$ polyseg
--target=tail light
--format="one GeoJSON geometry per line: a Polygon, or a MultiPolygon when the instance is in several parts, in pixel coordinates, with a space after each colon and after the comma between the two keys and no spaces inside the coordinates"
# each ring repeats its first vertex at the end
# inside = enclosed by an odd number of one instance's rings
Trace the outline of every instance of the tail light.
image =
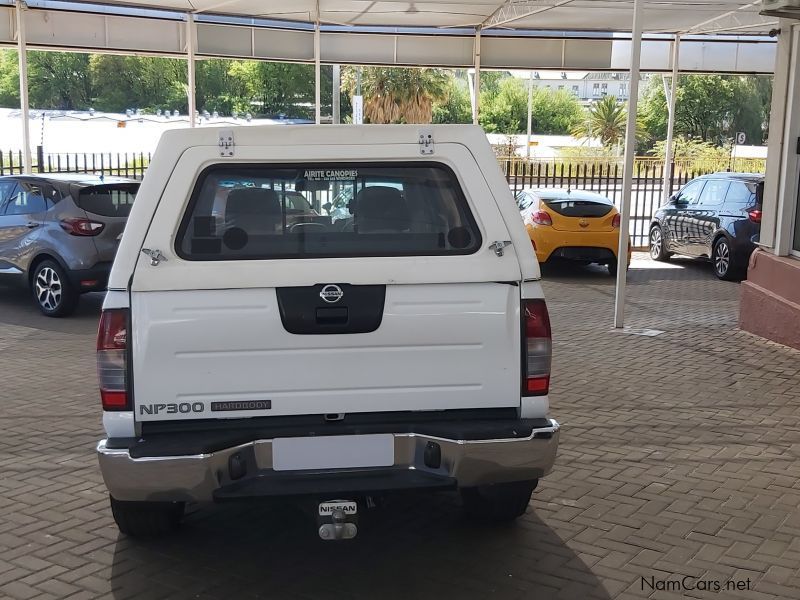
{"type": "Polygon", "coordinates": [[[619,229],[621,225],[621,216],[620,214],[616,214],[613,218],[612,223],[612,227],[616,229],[619,229]]]}
{"type": "Polygon", "coordinates": [[[60,226],[69,234],[77,236],[95,236],[101,233],[105,226],[103,223],[84,218],[69,218],[60,221],[60,226]]]}
{"type": "Polygon", "coordinates": [[[748,211],[749,220],[756,224],[760,224],[762,219],[762,211],[757,209],[752,210],[748,211]]]}
{"type": "Polygon", "coordinates": [[[552,226],[552,219],[549,213],[540,210],[533,213],[532,217],[532,221],[536,224],[550,226],[552,226]]]}
{"type": "Polygon", "coordinates": [[[103,410],[110,411],[120,411],[129,410],[129,405],[127,389],[127,344],[128,310],[124,309],[103,310],[100,322],[97,339],[97,366],[100,392],[103,410]]]}
{"type": "Polygon", "coordinates": [[[544,300],[539,299],[535,300],[522,300],[523,353],[522,396],[536,396],[547,395],[549,390],[552,354],[552,340],[549,314],[544,300]]]}

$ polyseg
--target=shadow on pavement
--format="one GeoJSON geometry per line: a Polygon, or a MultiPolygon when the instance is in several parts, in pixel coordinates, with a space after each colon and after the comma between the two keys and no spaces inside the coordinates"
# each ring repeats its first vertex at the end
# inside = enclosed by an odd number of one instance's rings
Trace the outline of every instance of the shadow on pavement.
{"type": "Polygon", "coordinates": [[[188,516],[182,530],[174,536],[155,541],[137,541],[120,534],[115,547],[111,585],[116,599],[142,596],[150,598],[387,598],[553,598],[608,599],[609,595],[587,565],[531,510],[515,524],[499,525],[478,524],[462,516],[455,500],[448,496],[428,497],[409,496],[393,499],[389,506],[362,514],[357,540],[325,543],[317,538],[315,521],[290,505],[230,504],[198,509],[188,516]]]}
{"type": "MultiPolygon", "coordinates": [[[[680,257],[672,257],[668,262],[658,262],[647,259],[634,259],[628,271],[628,283],[632,285],[643,284],[653,281],[673,280],[677,282],[716,280],[710,262],[704,260],[680,257]]],[[[572,261],[560,260],[552,260],[540,266],[543,279],[556,282],[567,283],[597,284],[614,287],[617,277],[609,275],[607,267],[593,264],[582,265],[572,261]]]]}
{"type": "Polygon", "coordinates": [[[35,304],[30,291],[23,287],[0,285],[0,323],[22,326],[43,330],[67,333],[87,333],[87,324],[96,329],[105,293],[88,293],[81,296],[79,304],[74,314],[68,317],[60,318],[52,318],[44,316],[39,310],[35,304]]]}

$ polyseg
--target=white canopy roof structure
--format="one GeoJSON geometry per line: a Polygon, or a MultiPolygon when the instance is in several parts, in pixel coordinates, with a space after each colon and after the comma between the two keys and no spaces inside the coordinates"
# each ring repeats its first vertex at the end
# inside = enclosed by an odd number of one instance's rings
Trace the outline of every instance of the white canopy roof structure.
{"type": "MultiPolygon", "coordinates": [[[[630,31],[633,6],[632,0],[462,0],[458,2],[389,0],[377,1],[357,0],[197,0],[114,0],[100,3],[203,14],[215,14],[285,20],[299,22],[352,26],[467,28],[481,27],[487,29],[498,27],[533,30],[630,31]]],[[[742,31],[765,34],[774,26],[775,20],[759,16],[760,3],[746,0],[647,0],[643,6],[643,28],[645,33],[676,33],[742,31]]]]}
{"type": "MultiPolygon", "coordinates": [[[[194,55],[198,58],[218,57],[299,62],[315,62],[315,32],[318,6],[320,45],[318,56],[321,63],[465,68],[475,66],[476,32],[481,32],[481,66],[485,69],[548,69],[570,71],[626,70],[630,65],[632,0],[468,0],[462,3],[346,0],[124,0],[84,2],[53,0],[29,0],[24,15],[28,48],[123,53],[186,57],[188,53],[186,22],[191,14],[194,55]]],[[[643,0],[644,40],[642,50],[642,70],[653,72],[672,71],[672,40],[675,34],[683,35],[679,70],[686,72],[772,73],[776,43],[764,35],[778,25],[776,19],[759,16],[759,3],[736,0],[643,0]]],[[[0,0],[0,45],[17,46],[18,40],[13,4],[0,0]]]]}

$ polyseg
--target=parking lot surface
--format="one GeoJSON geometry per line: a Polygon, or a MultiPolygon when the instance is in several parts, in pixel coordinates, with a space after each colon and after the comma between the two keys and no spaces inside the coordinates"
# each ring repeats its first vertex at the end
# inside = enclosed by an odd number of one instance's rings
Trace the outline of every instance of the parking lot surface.
{"type": "Polygon", "coordinates": [[[313,522],[290,505],[233,504],[190,509],[182,531],[160,541],[137,542],[119,534],[112,521],[93,446],[102,435],[94,362],[94,335],[102,297],[85,297],[76,317],[59,321],[40,316],[24,294],[0,287],[0,598],[573,598],[800,598],[800,353],[736,330],[739,285],[715,280],[709,266],[678,260],[663,266],[637,256],[629,274],[628,325],[664,332],[653,337],[611,331],[614,283],[602,268],[547,269],[544,284],[553,323],[555,348],[552,413],[563,425],[557,468],[541,484],[526,516],[510,526],[489,526],[461,517],[457,500],[449,497],[403,497],[364,516],[357,540],[334,544],[318,540],[313,522]]]}

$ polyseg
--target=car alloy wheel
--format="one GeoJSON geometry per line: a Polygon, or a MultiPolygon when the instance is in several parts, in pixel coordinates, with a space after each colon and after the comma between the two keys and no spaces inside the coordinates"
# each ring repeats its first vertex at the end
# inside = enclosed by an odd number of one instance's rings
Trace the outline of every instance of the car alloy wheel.
{"type": "Polygon", "coordinates": [[[35,291],[37,299],[42,308],[49,312],[56,311],[61,303],[62,299],[63,285],[58,273],[50,267],[44,267],[37,273],[35,284],[35,291]]]}
{"type": "Polygon", "coordinates": [[[714,265],[716,272],[719,277],[724,277],[727,275],[730,268],[730,263],[731,259],[729,246],[726,240],[722,239],[716,244],[714,255],[714,265]]]}
{"type": "Polygon", "coordinates": [[[660,228],[655,227],[651,230],[650,237],[650,255],[653,260],[657,260],[662,257],[663,245],[663,236],[660,228]]]}

